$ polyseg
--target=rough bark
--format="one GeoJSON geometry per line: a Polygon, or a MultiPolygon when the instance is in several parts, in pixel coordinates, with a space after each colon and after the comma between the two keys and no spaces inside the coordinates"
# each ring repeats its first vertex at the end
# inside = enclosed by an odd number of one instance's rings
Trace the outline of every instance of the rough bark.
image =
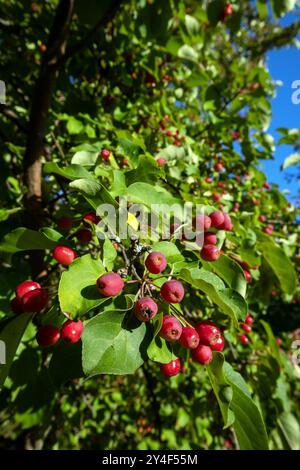
{"type": "Polygon", "coordinates": [[[25,204],[26,210],[26,226],[35,230],[41,227],[43,218],[42,207],[41,156],[43,152],[43,141],[46,130],[48,113],[50,105],[52,93],[59,69],[59,59],[64,55],[69,30],[74,10],[74,0],[61,0],[58,6],[50,33],[46,52],[42,61],[39,77],[34,92],[30,116],[27,144],[24,160],[25,183],[27,187],[25,204]]]}
{"type": "MultiPolygon", "coordinates": [[[[35,229],[39,229],[43,223],[42,198],[42,182],[41,159],[43,151],[43,140],[45,135],[47,123],[47,119],[54,87],[59,71],[59,63],[62,56],[64,55],[70,26],[74,10],[74,4],[75,0],[61,0],[57,8],[52,27],[50,32],[47,46],[47,50],[43,58],[37,83],[35,88],[33,97],[29,123],[27,143],[24,160],[24,175],[27,192],[25,198],[25,224],[28,228],[35,229]]],[[[37,251],[32,253],[30,261],[32,270],[32,274],[35,278],[43,269],[43,258],[42,253],[37,251]]]]}

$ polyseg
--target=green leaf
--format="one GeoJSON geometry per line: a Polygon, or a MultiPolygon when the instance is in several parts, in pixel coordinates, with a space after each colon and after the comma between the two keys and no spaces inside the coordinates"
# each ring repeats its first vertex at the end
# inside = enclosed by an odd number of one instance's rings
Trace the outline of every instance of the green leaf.
{"type": "Polygon", "coordinates": [[[86,166],[94,166],[99,156],[99,152],[97,151],[87,151],[83,150],[75,153],[73,157],[72,156],[71,164],[74,164],[86,166]]]}
{"type": "Polygon", "coordinates": [[[173,354],[172,345],[168,342],[161,338],[158,334],[161,328],[163,320],[163,314],[161,311],[154,319],[150,327],[154,327],[153,336],[151,341],[147,349],[147,354],[150,360],[161,363],[168,363],[176,358],[177,356],[173,354]]]}
{"type": "Polygon", "coordinates": [[[92,206],[97,210],[98,206],[102,204],[110,204],[116,208],[118,207],[118,205],[114,198],[111,196],[109,192],[102,184],[95,180],[83,178],[71,182],[69,185],[73,188],[79,190],[85,197],[92,206]]]}
{"type": "Polygon", "coordinates": [[[278,419],[278,425],[281,432],[287,445],[289,450],[300,450],[300,428],[299,423],[297,419],[293,414],[289,413],[282,413],[278,419]]]}
{"type": "Polygon", "coordinates": [[[57,242],[64,238],[63,237],[62,234],[61,234],[54,229],[49,227],[45,227],[41,229],[40,228],[39,232],[44,235],[50,240],[56,242],[57,242]]]}
{"type": "Polygon", "coordinates": [[[271,3],[274,14],[277,18],[279,18],[290,11],[294,8],[296,4],[296,0],[271,0],[271,3]]]}
{"type": "Polygon", "coordinates": [[[292,294],[295,290],[297,285],[297,279],[295,271],[292,263],[282,249],[276,245],[270,237],[260,235],[260,240],[264,241],[259,241],[258,246],[262,253],[262,255],[269,265],[278,279],[280,283],[282,290],[288,294],[292,294]]]}
{"type": "Polygon", "coordinates": [[[136,203],[140,203],[145,205],[149,207],[153,204],[154,205],[158,205],[163,204],[168,205],[177,204],[182,205],[182,200],[178,199],[171,195],[168,191],[161,187],[157,186],[153,186],[147,183],[138,182],[129,186],[127,190],[127,194],[131,201],[136,203]]]}
{"type": "Polygon", "coordinates": [[[260,322],[263,326],[266,332],[268,339],[268,345],[270,349],[271,353],[276,359],[280,367],[282,367],[283,366],[281,356],[279,350],[279,348],[277,344],[276,339],[269,324],[263,320],[260,320],[260,322]]]}
{"type": "Polygon", "coordinates": [[[228,286],[235,290],[245,298],[246,293],[247,285],[243,271],[240,265],[226,255],[222,255],[218,260],[212,263],[210,262],[202,262],[204,267],[208,270],[215,273],[219,276],[225,281],[228,286]]]}
{"type": "Polygon", "coordinates": [[[225,377],[223,369],[224,357],[220,354],[214,354],[213,360],[207,368],[208,373],[211,384],[219,405],[223,419],[224,423],[224,429],[232,425],[235,418],[234,414],[230,408],[230,401],[224,399],[224,394],[221,392],[229,386],[227,379],[225,377]]]}
{"type": "Polygon", "coordinates": [[[230,365],[224,361],[224,356],[220,353],[214,353],[214,359],[208,367],[209,376],[221,410],[225,426],[232,425],[235,431],[239,444],[241,450],[268,450],[268,439],[264,422],[260,411],[258,407],[252,399],[247,386],[241,375],[232,369],[230,365]]]}
{"type": "Polygon", "coordinates": [[[178,57],[192,62],[197,63],[199,62],[199,58],[198,54],[193,47],[192,47],[188,45],[182,45],[184,46],[180,47],[177,53],[178,57]]]}
{"type": "Polygon", "coordinates": [[[174,243],[166,241],[164,242],[158,242],[152,245],[152,251],[155,251],[160,252],[164,254],[167,260],[168,264],[172,265],[173,264],[179,262],[184,261],[184,257],[174,243]]]}
{"type": "Polygon", "coordinates": [[[107,300],[107,298],[103,298],[96,288],[96,281],[99,276],[105,272],[104,267],[100,260],[96,260],[92,259],[91,255],[88,254],[74,260],[67,270],[62,274],[59,285],[58,293],[61,310],[69,313],[73,316],[82,315],[94,308],[99,306],[107,300]]]}
{"type": "Polygon", "coordinates": [[[63,342],[56,346],[53,353],[49,366],[49,371],[50,377],[53,383],[57,387],[59,387],[69,380],[79,378],[84,376],[82,368],[82,344],[81,340],[74,344],[70,344],[63,342]]]}
{"type": "Polygon", "coordinates": [[[22,210],[21,208],[15,208],[13,209],[0,209],[0,222],[7,220],[10,216],[22,210]]]}
{"type": "Polygon", "coordinates": [[[137,139],[133,140],[130,133],[121,133],[120,130],[117,134],[118,138],[118,146],[117,151],[129,159],[134,165],[139,163],[138,162],[138,158],[140,154],[144,153],[143,146],[142,142],[141,142],[137,139]]]}
{"type": "Polygon", "coordinates": [[[200,29],[200,25],[197,19],[189,15],[186,15],[185,18],[185,25],[188,32],[191,36],[197,35],[199,33],[200,29]]]}
{"type": "Polygon", "coordinates": [[[256,0],[256,3],[259,15],[261,19],[265,19],[267,17],[268,13],[268,4],[267,0],[256,0]]]}
{"type": "Polygon", "coordinates": [[[68,119],[66,127],[69,133],[69,134],[74,135],[80,134],[83,131],[84,127],[83,123],[72,116],[71,115],[68,119]]]}
{"type": "Polygon", "coordinates": [[[24,313],[14,317],[3,320],[0,324],[0,387],[1,389],[9,372],[11,365],[20,342],[26,329],[28,324],[33,317],[33,313],[24,313]]]}
{"type": "Polygon", "coordinates": [[[281,169],[283,170],[290,166],[292,166],[296,165],[300,163],[300,153],[295,153],[286,158],[282,165],[281,169]]]}
{"type": "Polygon", "coordinates": [[[80,165],[76,164],[72,164],[66,167],[59,167],[57,163],[48,162],[44,164],[43,168],[44,172],[48,174],[51,173],[57,174],[69,180],[75,180],[79,178],[85,178],[92,179],[93,181],[93,176],[83,167],[80,165]]]}
{"type": "Polygon", "coordinates": [[[211,110],[215,110],[220,107],[221,99],[221,91],[217,91],[219,90],[213,84],[206,89],[204,101],[204,109],[207,111],[211,110]]]}
{"type": "Polygon", "coordinates": [[[103,246],[103,265],[108,271],[112,271],[114,264],[114,262],[117,256],[117,252],[112,243],[107,237],[104,241],[103,246]]]}
{"type": "Polygon", "coordinates": [[[54,249],[57,243],[49,238],[49,237],[42,233],[21,227],[20,227],[5,235],[4,239],[0,244],[0,251],[11,253],[15,253],[20,251],[33,250],[54,249]]]}
{"type": "Polygon", "coordinates": [[[128,186],[136,182],[154,183],[158,179],[159,175],[159,170],[156,161],[151,157],[145,155],[141,155],[138,160],[138,165],[136,169],[126,172],[126,183],[128,186]]]}
{"type": "Polygon", "coordinates": [[[136,320],[130,312],[126,314],[116,310],[114,311],[106,311],[96,316],[87,323],[82,336],[83,348],[82,359],[83,369],[86,375],[90,376],[98,374],[115,374],[120,375],[133,373],[143,364],[143,358],[142,356],[143,348],[142,344],[146,333],[146,328],[145,323],[141,323],[136,320]]]}
{"type": "Polygon", "coordinates": [[[243,321],[247,313],[247,304],[244,298],[237,292],[230,288],[224,288],[225,286],[220,278],[212,273],[203,269],[192,268],[194,269],[182,269],[179,274],[179,278],[190,284],[197,289],[201,290],[203,292],[225,313],[230,316],[237,326],[238,321],[243,321]]]}

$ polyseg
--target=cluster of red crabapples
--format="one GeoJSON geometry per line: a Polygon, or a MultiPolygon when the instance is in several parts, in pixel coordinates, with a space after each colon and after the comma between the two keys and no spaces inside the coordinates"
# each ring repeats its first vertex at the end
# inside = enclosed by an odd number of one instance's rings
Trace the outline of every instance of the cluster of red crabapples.
{"type": "MultiPolygon", "coordinates": [[[[172,343],[178,341],[182,347],[191,350],[193,359],[197,362],[204,365],[210,363],[213,357],[212,351],[221,351],[224,346],[224,339],[219,328],[215,324],[210,321],[203,321],[197,324],[195,328],[188,324],[177,310],[174,305],[182,301],[185,293],[184,288],[181,282],[175,279],[168,279],[160,288],[159,294],[162,300],[170,304],[174,315],[164,315],[159,333],[159,336],[165,340],[172,343]]],[[[124,282],[118,273],[112,272],[101,275],[97,280],[97,288],[102,295],[108,297],[117,295],[124,289],[124,282]]],[[[152,297],[142,295],[135,303],[134,308],[134,312],[137,319],[143,322],[148,322],[154,318],[158,311],[158,304],[152,297]]],[[[145,261],[145,265],[149,273],[154,274],[160,274],[167,268],[167,261],[163,253],[157,252],[152,252],[147,257],[145,261]]],[[[160,368],[163,374],[168,377],[176,375],[180,372],[181,368],[180,358],[177,358],[166,364],[161,364],[160,368]]]]}
{"type": "Polygon", "coordinates": [[[240,328],[246,333],[239,334],[239,336],[238,336],[240,341],[243,345],[247,345],[249,342],[249,340],[247,334],[248,334],[252,331],[252,327],[251,326],[254,322],[254,320],[248,311],[244,322],[240,324],[240,328]]]}
{"type": "MultiPolygon", "coordinates": [[[[20,314],[29,312],[34,313],[40,313],[46,306],[48,302],[48,290],[41,288],[39,283],[32,281],[25,281],[19,284],[18,284],[15,290],[15,296],[11,302],[11,308],[14,313],[20,314]]],[[[37,332],[36,339],[40,347],[47,347],[55,345],[61,337],[65,341],[71,343],[76,343],[81,337],[83,330],[83,324],[80,320],[76,321],[69,319],[59,328],[50,324],[42,325],[37,332]]]]}
{"type": "MultiPolygon", "coordinates": [[[[201,244],[203,242],[200,254],[202,259],[210,262],[218,260],[221,254],[221,250],[217,247],[218,239],[217,235],[218,231],[232,231],[233,225],[230,216],[227,212],[216,210],[208,215],[200,214],[194,217],[192,221],[192,226],[195,231],[196,229],[196,242],[198,245],[198,235],[201,234],[201,244]]],[[[173,223],[171,226],[171,231],[174,235],[174,237],[182,240],[186,240],[184,234],[178,234],[178,230],[180,227],[180,223],[173,223]]]]}

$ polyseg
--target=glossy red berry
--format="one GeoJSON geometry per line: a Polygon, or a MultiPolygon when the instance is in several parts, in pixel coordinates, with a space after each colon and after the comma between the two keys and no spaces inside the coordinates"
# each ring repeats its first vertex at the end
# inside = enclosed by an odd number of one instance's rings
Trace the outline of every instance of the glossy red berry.
{"type": "Polygon", "coordinates": [[[30,312],[37,313],[43,310],[46,306],[48,302],[49,297],[48,295],[48,291],[45,289],[40,288],[33,290],[29,291],[25,294],[24,295],[21,300],[24,312],[30,312]]]}
{"type": "Polygon", "coordinates": [[[281,338],[277,337],[279,338],[276,338],[276,344],[279,346],[281,346],[283,342],[281,338]]]}
{"type": "Polygon", "coordinates": [[[263,228],[263,232],[269,235],[271,235],[272,234],[274,229],[273,225],[270,224],[263,228]]]}
{"type": "Polygon", "coordinates": [[[184,290],[183,286],[180,281],[175,280],[172,280],[165,282],[161,288],[160,293],[160,294],[165,301],[171,303],[177,303],[181,302],[184,296],[184,290]]]}
{"type": "Polygon", "coordinates": [[[214,166],[214,170],[218,173],[219,173],[223,170],[224,166],[221,162],[217,162],[214,166]]]}
{"type": "Polygon", "coordinates": [[[210,217],[204,214],[200,214],[196,216],[195,216],[192,221],[193,228],[197,231],[203,232],[201,231],[207,231],[211,226],[211,221],[210,217]]]}
{"type": "Polygon", "coordinates": [[[38,289],[42,288],[41,287],[39,283],[32,281],[25,281],[17,285],[17,286],[15,290],[16,296],[19,300],[21,300],[25,294],[31,291],[38,289]]]}
{"type": "Polygon", "coordinates": [[[81,337],[84,328],[83,324],[81,320],[75,321],[74,321],[70,319],[66,321],[63,325],[61,329],[61,335],[63,340],[70,343],[76,343],[81,337]]]}
{"type": "Polygon", "coordinates": [[[204,245],[210,244],[211,245],[215,245],[217,242],[217,237],[215,233],[211,232],[208,232],[204,233],[204,245]]]}
{"type": "Polygon", "coordinates": [[[199,342],[199,336],[197,332],[194,328],[190,327],[183,327],[181,335],[179,341],[182,347],[189,349],[194,349],[198,346],[199,342]]]}
{"type": "Polygon", "coordinates": [[[99,223],[100,219],[100,218],[97,214],[93,212],[88,212],[90,213],[85,214],[82,220],[83,220],[84,225],[88,227],[89,226],[90,226],[89,222],[96,225],[99,223]]]}
{"type": "Polygon", "coordinates": [[[110,156],[110,152],[109,150],[104,148],[104,149],[101,150],[101,156],[104,160],[108,161],[110,156]]]}
{"type": "Polygon", "coordinates": [[[56,261],[64,266],[69,266],[74,260],[77,256],[77,254],[73,249],[68,246],[64,245],[57,245],[53,251],[53,256],[56,261]]]}
{"type": "Polygon", "coordinates": [[[224,213],[220,211],[214,211],[214,212],[210,214],[211,224],[212,227],[217,228],[224,222],[224,213]]]}
{"type": "Polygon", "coordinates": [[[58,228],[62,229],[63,230],[70,230],[73,226],[73,219],[70,217],[66,216],[62,216],[57,220],[57,224],[58,228]]]}
{"type": "Polygon", "coordinates": [[[260,222],[264,223],[266,220],[266,216],[262,214],[261,214],[258,219],[259,219],[260,222]]]}
{"type": "Polygon", "coordinates": [[[241,323],[240,326],[246,333],[250,333],[252,331],[252,327],[249,324],[245,323],[241,323]]]}
{"type": "Polygon", "coordinates": [[[230,3],[226,3],[225,7],[224,8],[223,14],[224,14],[225,19],[232,14],[233,8],[232,10],[232,5],[230,3]]]}
{"type": "Polygon", "coordinates": [[[165,166],[166,162],[166,159],[162,157],[158,158],[156,161],[158,166],[161,167],[165,166]]]}
{"type": "Polygon", "coordinates": [[[60,337],[60,330],[56,326],[50,325],[44,325],[39,328],[39,329],[36,335],[36,339],[40,347],[44,348],[45,347],[49,347],[54,345],[59,341],[60,337]]]}
{"type": "Polygon", "coordinates": [[[97,280],[97,287],[100,293],[104,296],[108,297],[112,296],[112,297],[116,296],[123,290],[124,286],[124,282],[118,273],[111,272],[100,276],[97,280]]]}
{"type": "Polygon", "coordinates": [[[243,334],[240,334],[238,337],[240,342],[244,345],[247,345],[249,342],[249,340],[247,336],[243,334]]]}
{"type": "Polygon", "coordinates": [[[203,365],[209,364],[212,361],[213,357],[212,351],[210,347],[202,344],[199,344],[197,348],[193,350],[192,351],[192,356],[195,361],[203,365]]]}
{"type": "Polygon", "coordinates": [[[169,362],[170,363],[162,364],[160,365],[160,369],[162,373],[165,377],[169,377],[178,375],[180,371],[181,367],[180,360],[181,359],[177,358],[176,359],[169,362]]]}
{"type": "Polygon", "coordinates": [[[220,251],[217,246],[210,244],[206,244],[208,245],[204,245],[200,253],[201,254],[201,258],[206,261],[210,261],[210,262],[218,260],[220,256],[220,251]]]}
{"type": "Polygon", "coordinates": [[[82,230],[77,231],[75,235],[78,240],[81,244],[87,244],[91,241],[92,237],[92,234],[90,230],[84,229],[80,229],[82,230]]]}
{"type": "Polygon", "coordinates": [[[207,345],[205,346],[210,346],[211,349],[219,351],[223,349],[224,345],[224,341],[220,330],[213,322],[209,321],[204,321],[198,324],[194,327],[198,333],[200,341],[200,344],[207,345]],[[222,339],[220,342],[220,338],[222,339]]]}
{"type": "Polygon", "coordinates": [[[160,331],[159,330],[159,335],[166,340],[171,342],[176,341],[180,338],[182,331],[182,327],[178,319],[172,316],[173,315],[163,316],[163,322],[160,331]]]}
{"type": "Polygon", "coordinates": [[[167,261],[165,255],[159,252],[151,252],[147,257],[145,263],[146,268],[147,268],[150,273],[157,274],[162,272],[166,269],[167,265],[167,261]]]}
{"type": "Polygon", "coordinates": [[[224,349],[225,341],[224,337],[221,335],[217,338],[216,338],[214,342],[212,342],[211,346],[210,346],[213,351],[219,351],[219,352],[223,350],[224,349]]]}
{"type": "Polygon", "coordinates": [[[245,279],[247,283],[250,283],[252,281],[252,277],[250,273],[248,272],[250,271],[244,270],[243,269],[245,279]]]}
{"type": "Polygon", "coordinates": [[[250,325],[254,323],[254,320],[252,316],[251,316],[249,312],[248,312],[246,316],[245,323],[248,325],[250,325]]]}
{"type": "Polygon", "coordinates": [[[11,300],[10,305],[11,309],[14,313],[19,314],[23,313],[23,308],[22,301],[16,297],[15,297],[11,300]]]}
{"type": "Polygon", "coordinates": [[[223,211],[224,220],[222,224],[218,226],[218,230],[232,231],[233,225],[231,221],[231,219],[228,213],[224,212],[223,211]]]}
{"type": "Polygon", "coordinates": [[[136,302],[135,307],[135,314],[137,318],[141,321],[145,322],[149,321],[154,318],[154,317],[157,313],[158,309],[158,306],[156,302],[150,297],[143,297],[136,302]]]}

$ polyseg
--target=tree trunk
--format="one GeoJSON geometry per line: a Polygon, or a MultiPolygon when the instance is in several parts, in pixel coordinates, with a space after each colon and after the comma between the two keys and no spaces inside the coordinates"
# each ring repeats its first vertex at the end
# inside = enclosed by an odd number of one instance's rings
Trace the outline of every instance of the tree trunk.
{"type": "MultiPolygon", "coordinates": [[[[65,53],[69,30],[73,15],[75,0],[60,0],[56,12],[48,40],[47,49],[42,61],[39,77],[34,92],[29,123],[27,143],[24,159],[24,175],[27,192],[25,198],[25,226],[35,230],[39,229],[43,224],[41,155],[43,154],[44,139],[46,131],[48,114],[55,82],[58,76],[61,59],[65,53]]],[[[31,254],[31,262],[32,274],[35,278],[42,271],[43,267],[41,253],[37,251],[31,254]]]]}

